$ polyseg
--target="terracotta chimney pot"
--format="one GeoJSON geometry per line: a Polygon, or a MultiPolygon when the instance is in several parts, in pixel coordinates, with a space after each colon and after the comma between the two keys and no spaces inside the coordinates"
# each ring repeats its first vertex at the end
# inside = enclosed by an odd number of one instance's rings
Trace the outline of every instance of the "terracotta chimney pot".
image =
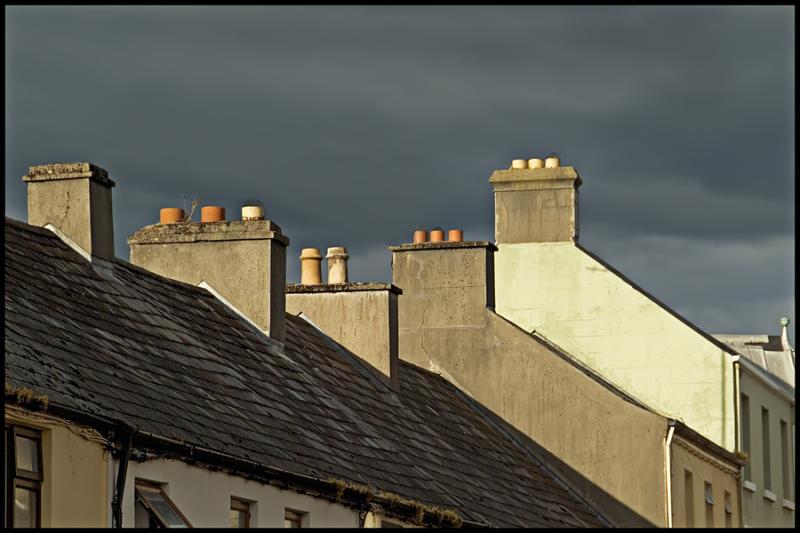
{"type": "Polygon", "coordinates": [[[166,224],[179,223],[185,221],[185,211],[181,208],[161,208],[160,211],[160,224],[166,224]]]}
{"type": "Polygon", "coordinates": [[[262,207],[258,206],[245,206],[241,208],[241,216],[243,221],[254,220],[264,220],[264,211],[262,207]]]}
{"type": "Polygon", "coordinates": [[[462,242],[463,240],[463,233],[461,229],[451,229],[448,233],[448,242],[462,242]]]}
{"type": "Polygon", "coordinates": [[[349,257],[346,247],[328,247],[326,258],[328,262],[328,284],[339,284],[348,283],[347,261],[349,257]]]}
{"type": "Polygon", "coordinates": [[[443,229],[439,228],[434,228],[430,233],[430,242],[442,242],[444,239],[444,233],[443,229]]]}
{"type": "Polygon", "coordinates": [[[322,257],[318,248],[303,248],[300,256],[301,264],[301,284],[306,285],[317,285],[322,283],[321,278],[321,263],[322,257]]]}
{"type": "Polygon", "coordinates": [[[427,231],[423,229],[421,230],[415,230],[413,234],[413,244],[417,244],[426,242],[428,238],[427,235],[427,231]]]}
{"type": "Polygon", "coordinates": [[[545,167],[545,162],[543,159],[537,158],[533,158],[528,160],[528,168],[534,169],[543,168],[545,167]]]}
{"type": "Polygon", "coordinates": [[[219,222],[225,220],[225,210],[223,207],[215,206],[203,206],[201,209],[201,222],[205,223],[212,222],[219,222]]]}
{"type": "Polygon", "coordinates": [[[523,169],[527,168],[527,161],[523,159],[515,159],[512,161],[511,168],[514,169],[523,169]]]}

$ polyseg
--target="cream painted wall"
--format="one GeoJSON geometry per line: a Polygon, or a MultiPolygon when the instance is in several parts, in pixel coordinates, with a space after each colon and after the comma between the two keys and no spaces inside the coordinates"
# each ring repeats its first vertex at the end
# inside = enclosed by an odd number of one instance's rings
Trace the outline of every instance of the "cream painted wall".
{"type": "Polygon", "coordinates": [[[671,475],[673,527],[726,527],[725,493],[728,493],[730,500],[730,519],[731,527],[741,527],[739,502],[738,471],[734,465],[723,465],[717,459],[702,451],[696,446],[676,435],[671,443],[671,475]],[[705,482],[711,483],[714,503],[711,507],[712,523],[707,523],[705,488],[705,482]],[[686,471],[691,472],[692,496],[692,507],[686,505],[686,471]],[[692,521],[687,523],[688,510],[692,512],[692,521]]]}
{"type": "Polygon", "coordinates": [[[528,331],[535,330],[595,370],[616,385],[662,413],[679,419],[714,442],[731,451],[735,449],[735,408],[733,386],[733,365],[731,356],[696,332],[571,243],[500,243],[495,257],[496,311],[528,331]]]}
{"type": "Polygon", "coordinates": [[[164,490],[194,527],[230,527],[230,500],[232,496],[253,502],[251,521],[251,527],[267,527],[284,528],[284,508],[308,513],[307,527],[358,527],[358,511],[321,499],[281,489],[224,473],[190,465],[178,460],[159,459],[145,462],[130,461],[128,469],[123,506],[123,527],[133,527],[135,498],[134,487],[136,477],[158,483],[166,483],[164,490]]]}
{"type": "Polygon", "coordinates": [[[794,407],[787,399],[777,394],[747,369],[743,368],[740,380],[741,392],[749,398],[750,439],[750,467],[752,473],[747,481],[754,483],[756,487],[742,489],[743,512],[745,524],[752,527],[777,526],[790,527],[795,525],[795,511],[784,506],[783,499],[794,503],[796,498],[795,490],[794,407]],[[769,414],[770,438],[770,459],[772,484],[769,490],[777,496],[775,502],[765,497],[764,474],[762,408],[766,408],[769,414]],[[789,434],[789,465],[782,465],[781,435],[780,420],[786,421],[789,434]],[[788,476],[789,493],[785,494],[783,488],[783,476],[788,476]]]}
{"type": "Polygon", "coordinates": [[[5,423],[23,426],[42,431],[42,462],[44,478],[41,491],[41,526],[46,527],[106,527],[110,503],[107,499],[107,453],[101,436],[92,430],[86,429],[49,415],[29,412],[7,405],[5,409],[5,423]]]}

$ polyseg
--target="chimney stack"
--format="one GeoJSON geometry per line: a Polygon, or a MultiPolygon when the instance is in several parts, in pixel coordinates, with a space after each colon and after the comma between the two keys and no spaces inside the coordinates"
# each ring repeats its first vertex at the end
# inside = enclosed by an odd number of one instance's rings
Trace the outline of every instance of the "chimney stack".
{"type": "Polygon", "coordinates": [[[321,263],[322,257],[318,248],[303,248],[300,255],[301,265],[301,285],[317,285],[322,283],[321,278],[321,263]]]}
{"type": "Polygon", "coordinates": [[[106,170],[87,162],[57,163],[29,167],[29,173],[22,178],[28,185],[28,223],[32,225],[45,226],[49,223],[56,227],[92,256],[109,261],[114,259],[113,219],[112,214],[112,197],[111,188],[116,185],[108,176],[106,170]]]}
{"type": "Polygon", "coordinates": [[[560,158],[551,154],[542,163],[542,159],[514,160],[510,169],[496,170],[489,180],[493,187],[495,202],[495,240],[499,244],[534,242],[574,242],[578,240],[578,188],[581,184],[581,180],[574,168],[560,166],[560,158]]]}
{"type": "MultiPolygon", "coordinates": [[[[399,347],[402,358],[424,368],[431,368],[430,363],[444,353],[463,354],[472,352],[486,343],[487,308],[494,308],[494,252],[498,249],[488,241],[451,241],[445,242],[431,242],[388,247],[392,252],[392,283],[404,292],[398,304],[399,347]]],[[[475,363],[463,361],[464,366],[475,363]]]]}
{"type": "Polygon", "coordinates": [[[347,261],[349,256],[345,247],[328,247],[326,258],[328,262],[328,284],[344,284],[348,283],[347,261]]]}
{"type": "Polygon", "coordinates": [[[139,230],[127,239],[131,249],[130,262],[161,275],[194,285],[205,282],[271,337],[282,342],[285,338],[286,249],[290,240],[281,233],[280,227],[268,220],[225,221],[224,207],[206,206],[201,209],[201,222],[179,221],[172,223],[150,225],[139,230]]]}

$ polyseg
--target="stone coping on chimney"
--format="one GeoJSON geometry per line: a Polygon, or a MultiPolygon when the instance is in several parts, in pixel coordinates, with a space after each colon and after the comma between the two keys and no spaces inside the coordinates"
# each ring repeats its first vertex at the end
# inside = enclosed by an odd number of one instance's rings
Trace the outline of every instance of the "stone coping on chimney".
{"type": "Polygon", "coordinates": [[[582,181],[576,170],[572,167],[565,167],[528,169],[509,169],[495,170],[490,177],[489,182],[494,185],[496,190],[505,188],[509,189],[520,188],[552,188],[554,184],[561,184],[564,188],[581,185],[582,181]],[[511,184],[517,184],[516,188],[511,184]]]}
{"type": "Polygon", "coordinates": [[[91,163],[85,162],[76,162],[72,163],[55,163],[42,165],[30,166],[28,174],[21,179],[26,182],[33,182],[59,180],[88,178],[101,184],[111,187],[115,186],[114,181],[109,178],[107,171],[91,163]]]}
{"type": "Polygon", "coordinates": [[[497,251],[497,246],[493,243],[489,241],[467,241],[455,242],[443,241],[441,242],[427,242],[415,244],[411,243],[393,246],[389,246],[389,250],[396,252],[423,250],[447,249],[456,248],[488,248],[492,251],[497,251]]]}
{"type": "Polygon", "coordinates": [[[282,234],[279,226],[270,220],[236,221],[202,222],[185,222],[169,224],[155,224],[143,227],[130,236],[127,241],[129,245],[179,243],[205,241],[221,241],[273,239],[289,246],[289,238],[282,234]]]}
{"type": "Polygon", "coordinates": [[[402,289],[390,283],[370,282],[349,282],[351,283],[333,284],[315,284],[311,285],[295,284],[287,284],[286,289],[286,294],[317,293],[343,292],[366,291],[380,291],[385,290],[398,295],[402,294],[402,289]]]}

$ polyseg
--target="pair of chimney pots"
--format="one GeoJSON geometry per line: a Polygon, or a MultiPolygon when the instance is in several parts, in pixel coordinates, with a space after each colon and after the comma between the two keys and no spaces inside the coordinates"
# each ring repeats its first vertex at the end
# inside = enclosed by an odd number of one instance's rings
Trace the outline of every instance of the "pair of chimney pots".
{"type": "MultiPolygon", "coordinates": [[[[428,232],[425,230],[415,230],[413,236],[413,244],[418,244],[428,242],[444,242],[444,230],[436,228],[430,231],[430,238],[428,238],[428,232]]],[[[448,231],[448,242],[463,242],[463,232],[459,229],[453,229],[448,231]]]]}
{"type": "MultiPolygon", "coordinates": [[[[322,257],[318,248],[303,248],[300,256],[301,264],[301,285],[315,285],[322,284],[321,273],[321,265],[322,257]]],[[[348,283],[347,262],[349,256],[345,247],[329,247],[325,258],[328,262],[328,284],[341,284],[348,283]]]]}

